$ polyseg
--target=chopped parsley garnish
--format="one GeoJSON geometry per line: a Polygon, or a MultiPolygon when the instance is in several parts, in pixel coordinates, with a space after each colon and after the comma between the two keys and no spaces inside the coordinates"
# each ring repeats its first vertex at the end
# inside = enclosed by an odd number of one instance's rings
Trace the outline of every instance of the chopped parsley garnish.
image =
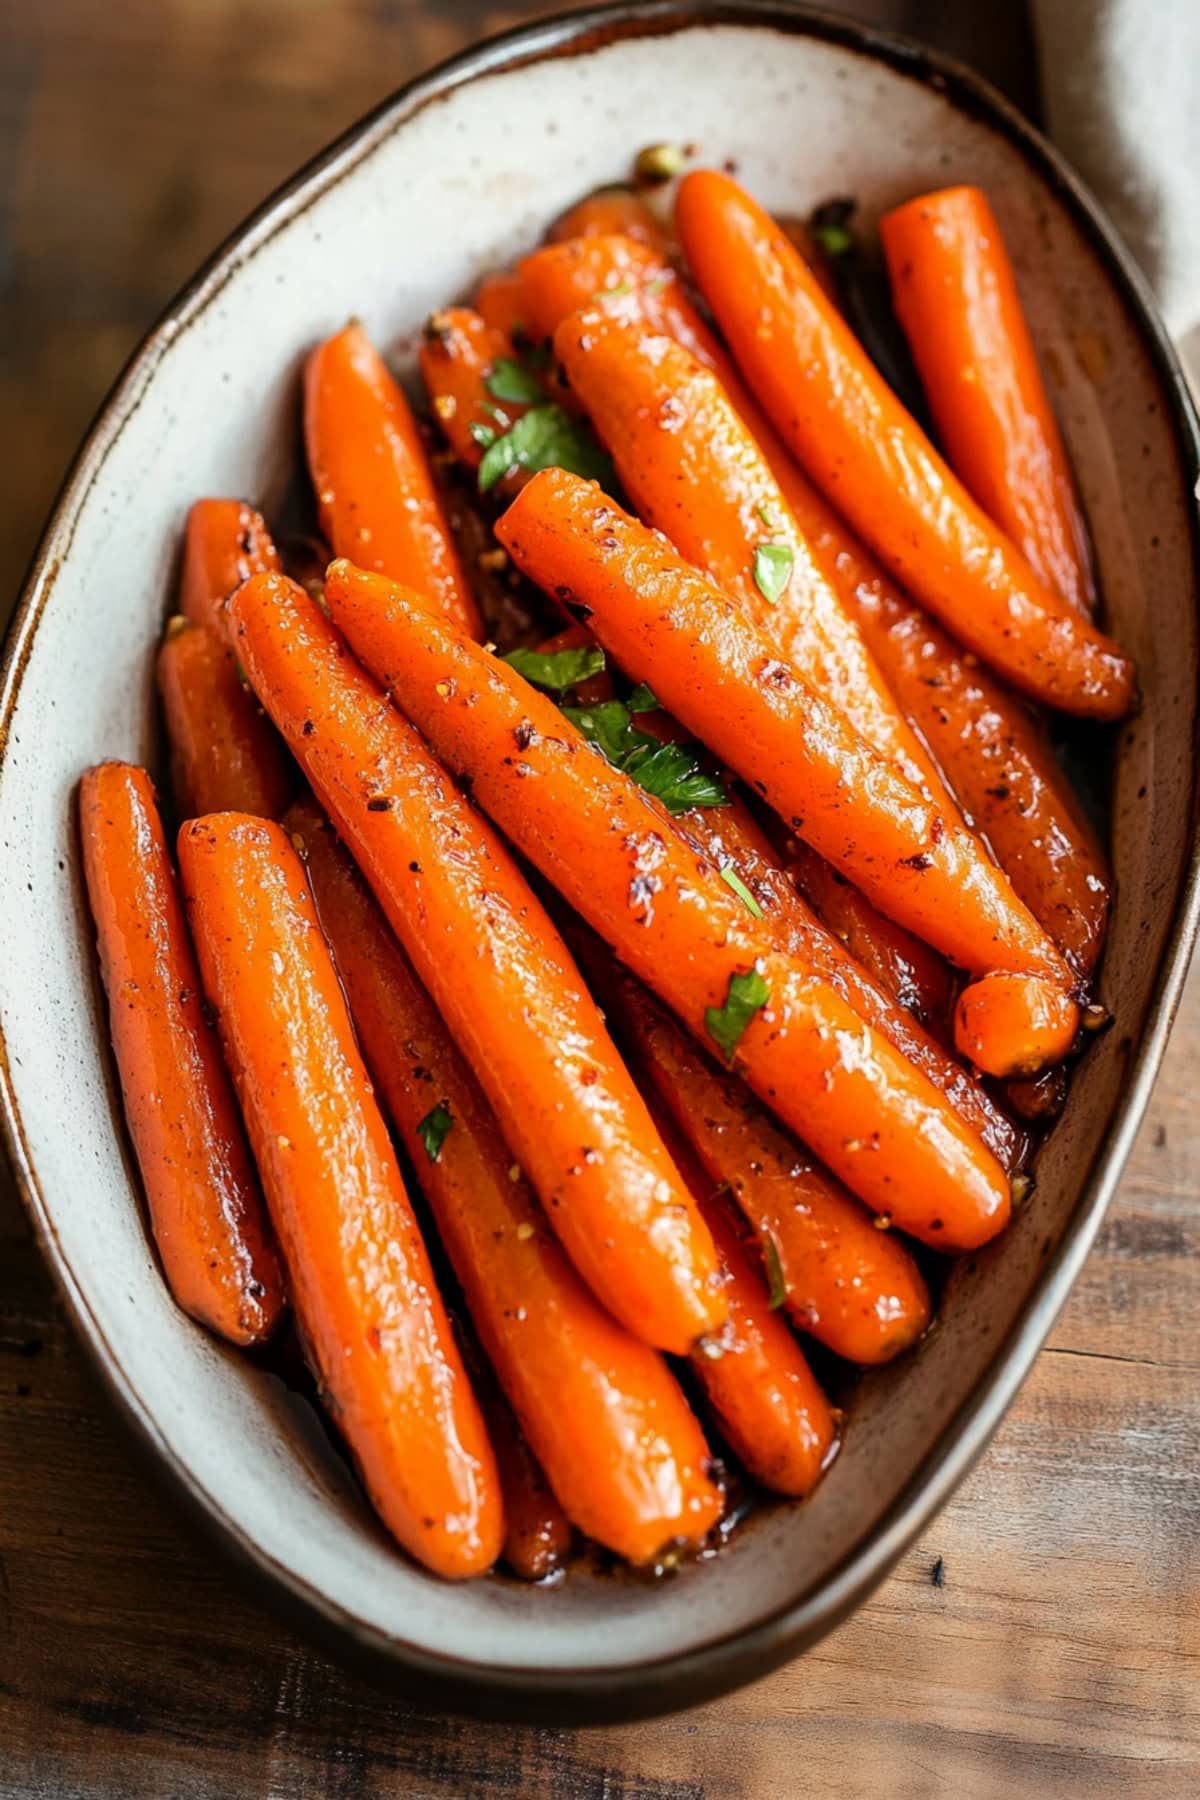
{"type": "Polygon", "coordinates": [[[474,441],[487,451],[496,442],[497,432],[494,427],[473,420],[469,422],[468,427],[469,432],[474,441]]]}
{"type": "Polygon", "coordinates": [[[439,1159],[443,1144],[454,1122],[447,1104],[443,1099],[420,1120],[416,1128],[430,1161],[436,1163],[439,1159]]]}
{"type": "Polygon", "coordinates": [[[605,667],[605,653],[598,644],[579,648],[570,648],[546,653],[519,647],[500,658],[532,684],[555,693],[562,693],[603,671],[605,667]]]}
{"type": "Polygon", "coordinates": [[[493,364],[484,382],[489,393],[497,400],[520,404],[537,405],[544,397],[543,389],[534,376],[516,360],[508,357],[499,357],[493,364]]]}
{"type": "Polygon", "coordinates": [[[767,530],[774,530],[776,527],[771,508],[767,503],[761,503],[756,508],[756,514],[767,530]]]}
{"type": "Polygon", "coordinates": [[[721,1051],[726,1062],[731,1063],[742,1036],[755,1016],[769,1000],[770,992],[767,983],[756,967],[744,972],[731,975],[724,1004],[720,1007],[707,1007],[704,1016],[705,1029],[721,1051]]]}
{"type": "Polygon", "coordinates": [[[585,479],[596,480],[611,490],[615,487],[615,473],[611,460],[582,426],[557,404],[534,406],[486,449],[478,471],[478,489],[485,493],[512,468],[519,467],[531,473],[550,467],[561,467],[585,479]]]}
{"type": "Polygon", "coordinates": [[[759,918],[764,917],[762,907],[731,865],[725,865],[719,871],[720,877],[730,888],[754,917],[759,918]]]}
{"type": "Polygon", "coordinates": [[[698,807],[726,806],[730,800],[723,784],[700,765],[695,745],[666,743],[632,726],[629,705],[616,699],[591,707],[563,707],[564,715],[601,751],[609,762],[632,778],[643,790],[659,799],[673,816],[698,807]]]}
{"type": "Polygon", "coordinates": [[[769,1285],[769,1311],[777,1310],[786,1302],[787,1292],[779,1249],[773,1234],[766,1232],[760,1242],[769,1285]]]}
{"type": "Polygon", "coordinates": [[[777,603],[788,586],[793,571],[794,553],[789,544],[772,542],[757,545],[754,555],[753,574],[755,583],[763,597],[772,604],[777,603]]]}
{"type": "Polygon", "coordinates": [[[626,702],[627,707],[631,715],[659,709],[660,703],[650,687],[644,683],[640,683],[632,690],[626,702]]]}
{"type": "Polygon", "coordinates": [[[851,199],[833,199],[817,207],[812,214],[809,223],[809,233],[815,243],[831,260],[846,256],[857,248],[857,242],[850,228],[850,222],[856,209],[856,202],[851,199]]]}

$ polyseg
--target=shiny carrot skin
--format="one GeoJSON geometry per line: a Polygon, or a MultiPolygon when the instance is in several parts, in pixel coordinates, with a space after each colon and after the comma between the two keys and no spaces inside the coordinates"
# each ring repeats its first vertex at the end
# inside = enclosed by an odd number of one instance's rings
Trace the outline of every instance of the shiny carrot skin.
{"type": "Polygon", "coordinates": [[[179,817],[232,809],[268,818],[278,817],[288,804],[292,786],[290,766],[280,740],[255,699],[241,684],[226,640],[211,627],[193,625],[181,619],[172,622],[158,655],[157,674],[172,754],[172,783],[179,817]]]}
{"type": "Polygon", "coordinates": [[[737,798],[726,808],[693,810],[677,821],[688,841],[722,868],[733,865],[757,903],[778,947],[819,974],[860,1018],[882,1035],[934,1084],[1009,1174],[1021,1168],[1029,1143],[987,1091],[896,996],[863,965],[819,918],[774,854],[768,840],[737,798]]]}
{"type": "Polygon", "coordinates": [[[881,914],[854,885],[839,874],[833,865],[807,846],[797,842],[787,868],[790,875],[821,921],[874,982],[893,996],[940,1042],[948,1039],[955,984],[948,966],[929,946],[881,914]]]}
{"type": "Polygon", "coordinates": [[[762,453],[713,372],[671,337],[654,334],[639,322],[591,311],[566,318],[554,334],[555,353],[615,461],[623,485],[644,523],[665,533],[685,560],[704,570],[883,757],[946,810],[956,810],[940,775],[888,691],[853,623],[818,566],[762,453]],[[786,556],[784,590],[775,594],[759,559],[786,556]]]}
{"type": "Polygon", "coordinates": [[[1080,1012],[1067,996],[1048,988],[1046,983],[1021,974],[996,973],[970,985],[959,998],[955,1013],[955,1040],[963,1055],[984,1073],[1019,1081],[1038,1076],[1047,1064],[1059,1064],[1072,1048],[1080,1028],[1080,1012]],[[992,1047],[997,1040],[1007,1045],[1003,1063],[991,1067],[992,1047]]]}
{"type": "Polygon", "coordinates": [[[524,317],[525,306],[523,285],[515,271],[503,270],[487,274],[479,283],[474,296],[474,307],[490,328],[497,330],[512,342],[527,329],[524,317]]]}
{"type": "Polygon", "coordinates": [[[615,186],[600,189],[574,205],[556,219],[547,233],[548,242],[559,243],[574,239],[619,234],[640,243],[658,254],[667,254],[670,239],[654,212],[638,195],[628,188],[615,186]]]}
{"type": "Polygon", "coordinates": [[[403,589],[339,562],[331,566],[326,592],[334,615],[356,649],[450,769],[471,779],[473,797],[580,913],[706,1042],[714,1043],[712,1010],[727,1005],[732,978],[760,975],[769,999],[746,1025],[731,1051],[748,1081],[870,1205],[939,1243],[982,1242],[1004,1226],[1010,1202],[1009,1186],[994,1159],[929,1082],[861,1019],[819,975],[780,952],[772,931],[757,921],[655,802],[590,748],[552,703],[486,651],[429,614],[403,589]]]}
{"type": "Polygon", "coordinates": [[[927,1327],[931,1311],[928,1291],[910,1251],[894,1233],[880,1231],[868,1213],[795,1140],[777,1127],[740,1080],[720,1072],[641,986],[627,977],[616,980],[610,999],[620,1032],[629,1040],[636,1063],[702,1165],[713,1186],[729,1192],[764,1247],[773,1246],[785,1292],[785,1308],[795,1324],[842,1357],[859,1364],[885,1363],[909,1347],[927,1327]]]}
{"type": "Polygon", "coordinates": [[[280,565],[277,551],[261,514],[240,500],[207,498],[196,501],[190,509],[185,531],[183,561],[178,610],[193,624],[213,626],[221,636],[225,628],[222,604],[228,595],[254,572],[277,570],[280,565]]]}
{"type": "Polygon", "coordinates": [[[396,1539],[427,1567],[450,1579],[482,1574],[496,1560],[505,1528],[494,1458],[359,1051],[335,970],[315,915],[304,871],[281,826],[227,812],[188,822],[179,833],[181,873],[206,993],[214,1007],[287,1269],[300,1328],[327,1401],[358,1465],[372,1503],[396,1539]]]}
{"type": "Polygon", "coordinates": [[[1089,537],[1064,446],[1045,387],[1000,228],[985,195],[976,187],[958,186],[917,197],[881,217],[880,236],[890,278],[893,305],[907,338],[949,464],[980,506],[1018,548],[1038,578],[1084,619],[1095,613],[1096,589],[1089,537]]]}
{"type": "Polygon", "coordinates": [[[360,324],[353,322],[310,353],[304,373],[304,437],[322,530],[337,555],[353,557],[361,565],[405,581],[463,629],[480,636],[483,628],[434,484],[425,448],[406,398],[360,324]]]}
{"type": "Polygon", "coordinates": [[[495,1115],[351,860],[315,805],[294,806],[285,823],[302,848],[320,919],[330,942],[368,1065],[421,1182],[485,1351],[556,1496],[579,1529],[634,1562],[649,1562],[678,1537],[698,1542],[720,1516],[720,1498],[706,1474],[708,1455],[699,1427],[661,1357],[626,1331],[596,1300],[558,1244],[525,1178],[514,1167],[495,1115]],[[421,1126],[442,1105],[450,1122],[432,1159],[421,1126]]]}
{"type": "Polygon", "coordinates": [[[678,556],[664,540],[617,507],[598,488],[559,468],[537,474],[498,522],[497,533],[517,565],[542,586],[569,592],[601,642],[632,677],[651,682],[665,706],[760,791],[789,827],[845,871],[881,909],[965,968],[982,973],[999,968],[1035,974],[1070,988],[1071,976],[1058,952],[972,838],[885,763],[717,587],[678,556]]]}
{"type": "Polygon", "coordinates": [[[418,735],[349,656],[342,638],[307,595],[280,577],[259,577],[244,585],[231,602],[238,651],[251,681],[348,845],[496,1111],[510,1147],[536,1189],[568,1252],[592,1288],[625,1324],[657,1347],[683,1353],[695,1339],[720,1326],[725,1316],[710,1239],[561,939],[503,843],[460,794],[418,735]]]}
{"type": "MultiPolygon", "coordinates": [[[[771,1308],[768,1288],[731,1217],[725,1199],[712,1193],[701,1170],[696,1178],[703,1213],[718,1249],[725,1275],[731,1315],[721,1339],[722,1356],[713,1359],[693,1351],[691,1365],[724,1436],[751,1476],[769,1491],[800,1498],[813,1490],[837,1449],[837,1427],[831,1407],[782,1314],[771,1308]]],[[[690,1159],[680,1152],[684,1167],[690,1159]]]]}
{"type": "Polygon", "coordinates": [[[420,351],[420,368],[435,416],[459,462],[468,469],[477,469],[484,451],[475,433],[488,430],[501,434],[529,409],[527,404],[494,399],[486,384],[500,359],[512,357],[511,341],[468,308],[445,308],[430,317],[420,351]]]}
{"type": "Polygon", "coordinates": [[[1107,921],[1109,890],[1104,858],[1044,734],[1021,699],[977,663],[936,622],[899,591],[816,491],[790,488],[789,497],[813,550],[853,617],[891,689],[949,779],[958,798],[1024,902],[1078,972],[1088,975],[1098,959],[1107,921]]]}
{"type": "Polygon", "coordinates": [[[686,345],[707,362],[701,351],[711,348],[720,359],[715,339],[688,299],[667,256],[630,236],[618,233],[574,238],[545,246],[522,259],[517,270],[527,333],[535,340],[549,340],[563,320],[582,309],[600,309],[615,316],[633,319],[686,345]]]}
{"type": "Polygon", "coordinates": [[[751,387],[806,470],[891,571],[973,651],[1029,695],[1061,710],[1102,719],[1121,718],[1137,698],[1132,664],[1126,655],[1040,582],[1022,556],[973,501],[884,382],[785,236],[763,210],[730,178],[710,169],[685,176],[677,196],[676,225],[689,261],[751,387]]]}
{"type": "Polygon", "coordinates": [[[248,1347],[268,1339],[285,1306],[282,1280],[251,1160],[215,1033],[204,1015],[199,977],[150,776],[140,768],[109,761],[87,771],[80,784],[79,813],[85,875],[108,1004],[110,1029],[126,1117],[143,1182],[153,1234],[170,1291],[184,1311],[233,1343],[248,1347]]]}

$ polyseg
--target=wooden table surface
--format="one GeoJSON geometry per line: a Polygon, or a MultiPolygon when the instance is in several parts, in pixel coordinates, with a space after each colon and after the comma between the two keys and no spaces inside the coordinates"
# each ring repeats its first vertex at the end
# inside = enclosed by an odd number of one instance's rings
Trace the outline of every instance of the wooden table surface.
{"type": "MultiPolygon", "coordinates": [[[[1200,1055],[1200,980],[1192,982],[1145,1127],[1104,1231],[1048,1347],[979,1469],[868,1606],[802,1661],[734,1697],[664,1722],[591,1732],[476,1725],[414,1709],[363,1684],[244,1599],[233,1573],[192,1537],[136,1462],[72,1336],[10,1190],[0,1185],[0,1796],[170,1797],[514,1796],[534,1800],[795,1800],[799,1797],[1184,1796],[1200,1791],[1200,1502],[1196,1477],[1200,1448],[1200,1135],[1191,1076],[1200,1055]]],[[[0,407],[6,506],[0,514],[0,595],[11,598],[56,484],[92,410],[141,331],[205,252],[282,176],[416,69],[536,9],[372,0],[128,0],[101,8],[85,0],[0,5],[0,407]]],[[[1016,8],[978,37],[983,9],[881,0],[852,9],[970,52],[1024,102],[1032,98],[1027,47],[1016,8]]]]}

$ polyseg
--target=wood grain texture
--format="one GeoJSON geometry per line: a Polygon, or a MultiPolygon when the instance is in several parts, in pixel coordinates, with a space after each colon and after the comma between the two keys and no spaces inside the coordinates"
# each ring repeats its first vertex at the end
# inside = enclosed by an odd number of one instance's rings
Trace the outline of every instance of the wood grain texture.
{"type": "MultiPolygon", "coordinates": [[[[135,1460],[77,1347],[10,1193],[0,1192],[0,1795],[25,1800],[257,1797],[328,1800],[394,1795],[575,1800],[794,1800],[804,1795],[899,1800],[1190,1795],[1200,1790],[1200,1260],[1200,1147],[1191,1076],[1200,1052],[1200,976],[1192,981],[1152,1108],[1115,1206],[1057,1330],[989,1453],[926,1537],[863,1610],[803,1661],[735,1697],[665,1722],[585,1733],[474,1725],[414,1709],[332,1664],[242,1597],[237,1577],[190,1534],[135,1460]]],[[[58,0],[0,8],[0,401],[9,447],[0,524],[0,594],[11,596],[65,463],[93,409],[139,334],[200,258],[273,183],[417,68],[535,9],[379,0],[127,0],[119,7],[58,0]]],[[[980,9],[879,0],[856,11],[979,54],[980,9]]],[[[991,26],[984,62],[1026,100],[1025,39],[1010,17],[991,26]]]]}

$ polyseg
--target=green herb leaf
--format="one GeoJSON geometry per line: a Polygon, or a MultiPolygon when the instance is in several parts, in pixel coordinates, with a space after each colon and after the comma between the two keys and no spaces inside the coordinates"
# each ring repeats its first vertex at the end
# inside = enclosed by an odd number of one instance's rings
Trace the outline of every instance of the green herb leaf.
{"type": "Polygon", "coordinates": [[[496,441],[497,433],[494,427],[471,420],[468,425],[469,432],[474,441],[486,450],[490,448],[496,441]]]}
{"type": "Polygon", "coordinates": [[[764,543],[755,548],[753,574],[755,583],[763,597],[772,604],[777,603],[787,587],[793,571],[794,553],[791,546],[783,543],[764,543]]]}
{"type": "Polygon", "coordinates": [[[519,647],[500,658],[534,685],[556,693],[563,692],[605,670],[605,653],[599,645],[593,645],[545,653],[519,647]]]}
{"type": "Polygon", "coordinates": [[[421,1119],[416,1128],[430,1161],[436,1163],[439,1159],[443,1144],[452,1126],[453,1122],[447,1103],[443,1100],[421,1119]]]}
{"type": "Polygon", "coordinates": [[[626,703],[628,710],[631,714],[636,714],[659,709],[660,703],[650,687],[644,683],[639,683],[628,696],[626,703]]]}
{"type": "Polygon", "coordinates": [[[786,1302],[787,1290],[778,1245],[773,1235],[768,1231],[761,1239],[761,1248],[769,1285],[769,1311],[777,1310],[786,1302]]]}
{"type": "Polygon", "coordinates": [[[563,707],[564,715],[614,764],[646,791],[660,800],[673,816],[698,807],[726,806],[730,799],[723,784],[701,767],[695,745],[664,743],[632,726],[629,706],[615,699],[592,707],[563,707]]]}
{"type": "Polygon", "coordinates": [[[720,877],[731,889],[755,918],[764,917],[762,907],[731,865],[725,865],[719,870],[720,877]]]}
{"type": "Polygon", "coordinates": [[[488,390],[497,400],[522,404],[535,405],[544,399],[544,392],[535,377],[517,361],[508,357],[499,357],[493,364],[484,382],[488,390]]]}
{"type": "Polygon", "coordinates": [[[766,529],[775,530],[776,526],[771,507],[765,503],[756,506],[756,514],[766,529]]]}
{"type": "Polygon", "coordinates": [[[520,467],[532,473],[548,467],[562,467],[586,479],[592,479],[611,489],[615,486],[615,472],[610,458],[569,414],[556,403],[534,407],[520,418],[503,437],[498,438],[486,451],[478,472],[479,491],[486,492],[512,468],[520,467]]]}
{"type": "Polygon", "coordinates": [[[853,199],[837,198],[824,203],[815,209],[809,221],[809,233],[816,245],[830,258],[835,260],[853,253],[857,248],[857,241],[849,225],[856,209],[856,203],[853,199]]]}
{"type": "Polygon", "coordinates": [[[770,991],[764,978],[756,967],[745,972],[733,974],[729,980],[725,1002],[720,1008],[706,1007],[704,1017],[705,1029],[719,1048],[727,1063],[732,1063],[737,1046],[749,1024],[770,998],[770,991]]]}

